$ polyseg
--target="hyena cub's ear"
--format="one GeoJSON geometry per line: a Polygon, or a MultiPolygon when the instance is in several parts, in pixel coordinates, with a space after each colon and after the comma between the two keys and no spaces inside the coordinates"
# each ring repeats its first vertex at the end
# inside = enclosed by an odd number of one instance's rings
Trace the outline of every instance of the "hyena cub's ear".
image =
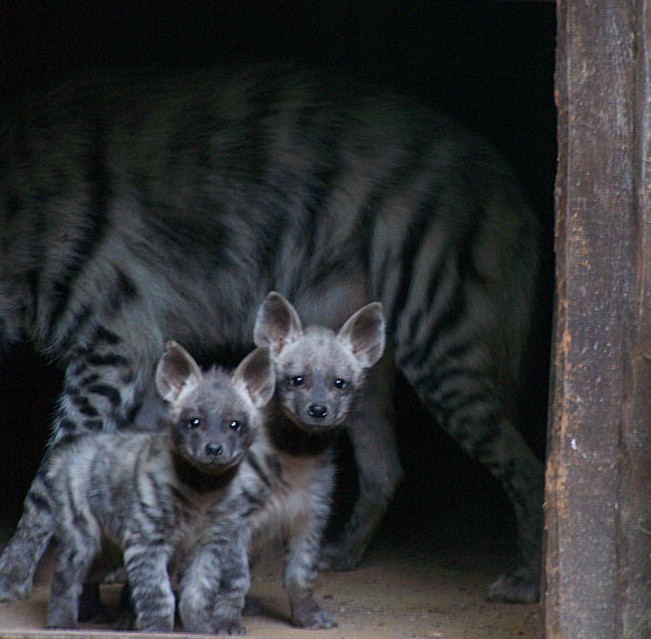
{"type": "Polygon", "coordinates": [[[193,388],[200,382],[202,375],[200,368],[192,356],[177,342],[171,340],[166,343],[166,351],[160,359],[156,370],[155,379],[156,387],[161,397],[168,402],[176,402],[183,390],[193,388]]]}
{"type": "Polygon", "coordinates": [[[256,349],[244,358],[233,373],[233,379],[236,384],[243,386],[255,406],[259,408],[267,404],[271,399],[275,391],[275,368],[272,362],[269,348],[261,347],[256,349]]]}
{"type": "Polygon", "coordinates": [[[267,296],[258,310],[254,330],[254,341],[257,346],[268,346],[274,356],[279,355],[285,345],[297,339],[302,333],[302,323],[294,307],[279,293],[271,291],[267,296]]]}
{"type": "Polygon", "coordinates": [[[385,321],[381,304],[376,301],[363,307],[353,314],[344,324],[337,335],[339,339],[350,345],[353,353],[364,368],[368,368],[374,365],[382,356],[385,346],[385,321]]]}

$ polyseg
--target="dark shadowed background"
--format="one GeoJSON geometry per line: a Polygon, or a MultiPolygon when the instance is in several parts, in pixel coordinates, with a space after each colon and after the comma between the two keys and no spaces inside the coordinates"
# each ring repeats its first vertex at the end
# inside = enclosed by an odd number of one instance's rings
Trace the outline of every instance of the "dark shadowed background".
{"type": "MultiPolygon", "coordinates": [[[[543,230],[543,269],[539,289],[539,308],[521,394],[522,429],[537,452],[544,454],[553,267],[553,186],[556,156],[553,75],[555,37],[555,7],[553,2],[430,2],[414,0],[297,1],[225,0],[218,1],[70,0],[65,1],[5,0],[0,3],[0,99],[4,105],[22,93],[80,68],[122,68],[189,69],[238,60],[290,59],[371,80],[399,92],[416,96],[491,139],[510,160],[539,216],[543,230]]],[[[466,459],[426,415],[406,385],[398,380],[398,439],[407,476],[385,524],[385,533],[392,534],[405,526],[452,532],[454,536],[482,540],[485,533],[492,543],[512,543],[513,526],[509,506],[497,485],[480,466],[466,459]]],[[[60,372],[26,348],[19,348],[3,361],[0,373],[0,523],[13,525],[44,448],[60,382],[60,372]]],[[[344,473],[343,481],[355,483],[344,473]]]]}

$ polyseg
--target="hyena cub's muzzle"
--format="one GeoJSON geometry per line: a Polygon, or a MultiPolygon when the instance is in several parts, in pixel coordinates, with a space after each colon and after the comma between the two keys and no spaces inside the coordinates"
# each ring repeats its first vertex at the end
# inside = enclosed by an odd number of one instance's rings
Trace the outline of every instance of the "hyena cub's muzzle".
{"type": "Polygon", "coordinates": [[[241,462],[251,443],[251,437],[242,424],[237,420],[228,420],[218,424],[205,424],[201,418],[191,417],[179,421],[176,426],[175,437],[177,449],[187,461],[204,472],[211,474],[219,474],[235,466],[241,462]]]}
{"type": "Polygon", "coordinates": [[[284,413],[301,428],[311,433],[322,432],[333,429],[343,424],[350,410],[352,402],[352,393],[347,392],[348,383],[339,378],[327,379],[306,371],[305,375],[289,378],[284,386],[278,389],[278,397],[284,413]]]}

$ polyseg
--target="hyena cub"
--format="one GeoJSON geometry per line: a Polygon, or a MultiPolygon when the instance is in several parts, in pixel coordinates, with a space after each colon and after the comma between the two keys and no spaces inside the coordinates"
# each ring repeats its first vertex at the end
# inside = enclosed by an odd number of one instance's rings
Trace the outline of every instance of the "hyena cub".
{"type": "Polygon", "coordinates": [[[167,567],[175,564],[179,569],[179,613],[185,631],[243,634],[241,612],[250,581],[238,481],[233,481],[250,447],[255,441],[263,419],[262,410],[274,394],[275,376],[268,349],[256,349],[242,361],[231,376],[217,367],[203,373],[192,357],[179,345],[170,341],[156,369],[156,388],[169,407],[167,431],[159,433],[104,433],[82,436],[53,450],[46,475],[55,501],[55,536],[58,541],[56,566],[52,584],[47,623],[52,628],[75,628],[78,624],[78,600],[82,586],[98,553],[108,544],[117,546],[123,553],[138,629],[149,631],[172,631],[175,617],[175,600],[167,567]]]}
{"type": "Polygon", "coordinates": [[[273,418],[268,420],[266,431],[275,452],[275,480],[264,484],[263,506],[252,515],[253,550],[266,544],[269,534],[275,534],[279,527],[286,541],[284,584],[290,599],[293,625],[312,628],[327,628],[335,625],[331,613],[320,609],[312,597],[312,587],[316,578],[324,530],[329,516],[334,477],[333,447],[337,430],[345,421],[351,409],[355,395],[362,385],[366,369],[371,367],[381,358],[385,344],[385,325],[380,303],[371,303],[354,313],[337,332],[321,326],[303,327],[297,311],[281,294],[270,292],[258,311],[254,331],[254,341],[258,347],[269,346],[275,366],[277,382],[273,418]]]}

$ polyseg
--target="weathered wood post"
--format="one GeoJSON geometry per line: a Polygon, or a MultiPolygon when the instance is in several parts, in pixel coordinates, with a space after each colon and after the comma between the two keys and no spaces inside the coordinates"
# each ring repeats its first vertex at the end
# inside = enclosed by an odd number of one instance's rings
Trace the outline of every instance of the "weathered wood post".
{"type": "Polygon", "coordinates": [[[557,86],[559,161],[556,198],[557,301],[554,346],[552,405],[546,500],[546,583],[544,589],[546,639],[645,639],[651,637],[651,105],[651,0],[558,0],[557,86]]]}

